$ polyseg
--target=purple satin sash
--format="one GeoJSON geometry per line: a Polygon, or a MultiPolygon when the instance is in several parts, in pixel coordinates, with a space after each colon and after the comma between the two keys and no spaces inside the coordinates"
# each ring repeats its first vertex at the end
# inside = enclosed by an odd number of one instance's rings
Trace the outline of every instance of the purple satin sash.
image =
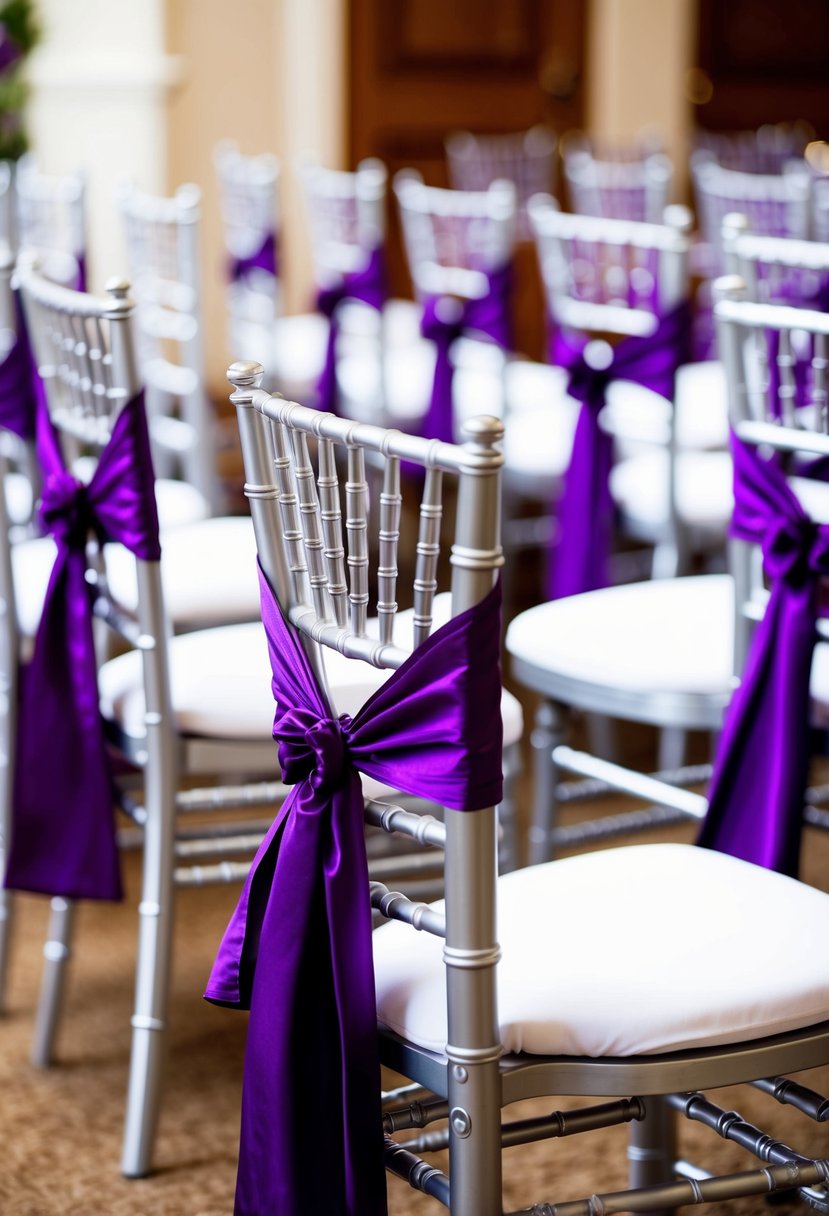
{"type": "Polygon", "coordinates": [[[504,350],[511,348],[511,302],[513,279],[512,262],[507,262],[501,267],[486,273],[488,289],[482,298],[464,300],[448,296],[430,296],[425,299],[420,327],[422,336],[436,343],[436,362],[429,407],[419,429],[422,436],[450,443],[454,441],[452,385],[454,370],[450,355],[452,344],[464,334],[479,333],[489,337],[504,350]]]}
{"type": "Polygon", "coordinates": [[[9,33],[4,24],[0,24],[0,74],[4,74],[19,63],[23,56],[23,50],[17,42],[9,33]]]}
{"type": "Polygon", "coordinates": [[[336,351],[339,332],[338,308],[341,303],[347,299],[360,301],[381,312],[387,296],[386,270],[383,250],[379,246],[372,250],[365,267],[360,270],[344,274],[337,284],[319,289],[316,299],[316,308],[330,319],[324,366],[316,385],[316,406],[322,411],[338,413],[338,389],[336,369],[336,351]]]}
{"type": "Polygon", "coordinates": [[[762,545],[764,568],[770,584],[770,599],[752,640],[743,679],[728,707],[709,792],[709,809],[697,843],[793,876],[797,873],[804,799],[809,759],[809,697],[811,662],[815,643],[820,580],[829,575],[829,526],[818,526],[804,513],[776,462],[762,459],[756,452],[732,435],[735,505],[730,534],[762,545]]]}
{"type": "Polygon", "coordinates": [[[85,487],[66,471],[44,404],[39,415],[38,440],[43,473],[42,516],[45,531],[52,533],[58,546],[32,658],[20,674],[11,849],[5,881],[7,887],[75,898],[118,899],[121,891],[113,812],[113,784],[99,709],[90,594],[85,578],[85,545],[89,532],[123,544],[141,560],[158,560],[160,552],[151,458],[142,393],[123,407],[90,484],[85,487]]]}
{"type": "Polygon", "coordinates": [[[26,325],[17,291],[14,297],[16,321],[16,332],[14,341],[0,367],[0,427],[11,431],[25,441],[33,441],[35,434],[35,422],[37,411],[37,396],[35,388],[35,370],[26,325]]]}
{"type": "Polygon", "coordinates": [[[691,310],[685,302],[658,318],[656,330],[647,337],[626,337],[613,348],[610,366],[597,370],[588,365],[584,357],[585,339],[574,341],[561,332],[555,335],[554,354],[569,372],[568,393],[582,403],[575,431],[572,453],[557,511],[558,536],[553,548],[549,598],[559,598],[603,587],[608,583],[608,562],[612,545],[614,509],[608,481],[613,457],[613,439],[598,423],[609,385],[615,380],[629,380],[673,400],[675,371],[687,358],[691,310]]]}
{"type": "Polygon", "coordinates": [[[368,879],[359,770],[393,786],[458,810],[474,810],[497,804],[501,799],[500,584],[480,603],[437,630],[372,696],[354,718],[332,719],[304,651],[260,572],[263,620],[268,638],[277,707],[273,731],[285,783],[294,785],[259,850],[219,950],[205,996],[214,1002],[250,1009],[235,1216],[310,1216],[381,1216],[386,1212],[379,1091],[379,1073],[368,879]],[[319,1159],[320,1144],[325,1144],[324,1168],[319,1159]]]}
{"type": "Polygon", "coordinates": [[[77,263],[77,272],[74,287],[76,291],[84,293],[87,291],[87,272],[86,257],[84,253],[78,253],[74,255],[77,263]]]}
{"type": "Polygon", "coordinates": [[[235,257],[231,256],[228,260],[228,280],[234,283],[246,277],[249,272],[256,269],[260,269],[276,278],[278,274],[278,258],[276,236],[275,230],[271,229],[266,232],[260,244],[253,253],[242,257],[235,257]]]}

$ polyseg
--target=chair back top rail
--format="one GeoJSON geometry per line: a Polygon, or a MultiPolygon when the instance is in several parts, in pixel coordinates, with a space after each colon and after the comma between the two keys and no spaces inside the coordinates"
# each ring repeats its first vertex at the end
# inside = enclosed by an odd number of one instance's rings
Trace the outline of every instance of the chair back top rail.
{"type": "Polygon", "coordinates": [[[214,148],[213,159],[218,181],[225,243],[229,253],[234,257],[241,258],[253,255],[266,235],[277,230],[279,225],[278,190],[280,167],[276,156],[266,153],[253,156],[243,154],[234,140],[223,140],[214,148]]]}
{"type": "Polygon", "coordinates": [[[644,336],[654,332],[657,313],[666,311],[688,298],[691,215],[686,208],[676,205],[666,208],[663,225],[561,213],[551,196],[536,196],[530,201],[529,214],[535,237],[548,310],[555,323],[578,330],[644,336]]]}
{"type": "Polygon", "coordinates": [[[311,239],[312,256],[316,280],[323,287],[336,283],[341,276],[364,268],[373,251],[382,246],[385,236],[385,207],[387,188],[387,170],[382,162],[372,157],[361,161],[354,172],[325,168],[307,154],[297,164],[311,239]]]}
{"type": "Polygon", "coordinates": [[[378,667],[396,669],[431,631],[440,552],[444,473],[458,481],[458,501],[451,557],[454,612],[471,605],[486,592],[503,560],[498,535],[498,489],[502,455],[495,445],[503,432],[498,420],[480,417],[468,424],[469,443],[458,446],[335,417],[267,393],[260,388],[262,365],[237,363],[227,373],[235,389],[230,400],[237,406],[248,496],[262,565],[288,617],[306,637],[378,667]],[[405,477],[407,496],[420,491],[418,535],[414,559],[412,644],[395,633],[398,580],[398,545],[402,502],[400,460],[426,471],[421,483],[405,477]],[[381,488],[371,514],[365,458],[371,454],[373,468],[382,460],[381,488]],[[370,555],[377,555],[377,621],[368,618],[370,555]]]}

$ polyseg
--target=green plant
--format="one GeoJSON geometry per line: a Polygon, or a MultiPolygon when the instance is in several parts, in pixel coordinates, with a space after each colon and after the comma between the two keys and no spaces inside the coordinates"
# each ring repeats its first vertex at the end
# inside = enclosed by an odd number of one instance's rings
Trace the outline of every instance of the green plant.
{"type": "Polygon", "coordinates": [[[0,159],[17,160],[26,150],[28,145],[23,120],[23,114],[27,93],[27,86],[22,73],[22,64],[40,37],[32,0],[8,0],[0,6],[0,159]]]}

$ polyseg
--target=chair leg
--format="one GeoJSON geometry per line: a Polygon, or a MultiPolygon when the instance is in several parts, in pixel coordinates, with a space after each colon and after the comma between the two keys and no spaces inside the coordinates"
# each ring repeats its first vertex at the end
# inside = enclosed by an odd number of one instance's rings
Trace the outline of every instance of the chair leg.
{"type": "Polygon", "coordinates": [[[7,1010],[7,987],[14,906],[12,893],[0,888],[0,1015],[7,1010]]]}
{"type": "Polygon", "coordinates": [[[497,1061],[466,1066],[455,1064],[450,1071],[449,1093],[451,1130],[450,1151],[450,1216],[503,1216],[500,1096],[500,1082],[497,1061]],[[474,1123],[467,1113],[471,1110],[476,1112],[474,1123]]]}
{"type": "Polygon", "coordinates": [[[150,1171],[159,1112],[165,1060],[173,921],[173,866],[174,820],[171,789],[169,780],[162,777],[154,796],[149,790],[145,791],[147,818],[145,831],[142,897],[139,906],[139,931],[136,967],[136,988],[134,1014],[131,1020],[132,1041],[121,1170],[126,1177],[143,1177],[150,1171]]]}
{"type": "Polygon", "coordinates": [[[533,752],[534,784],[532,818],[529,830],[529,848],[531,864],[549,860],[553,853],[553,834],[556,816],[556,793],[558,774],[552,756],[553,748],[564,742],[566,722],[566,711],[563,706],[548,700],[543,700],[537,710],[531,740],[533,752]]]}
{"type": "Polygon", "coordinates": [[[44,967],[36,1016],[34,1034],[30,1058],[33,1065],[39,1068],[49,1068],[54,1061],[54,1046],[62,1010],[75,916],[75,904],[71,901],[58,896],[51,899],[51,912],[46,941],[44,945],[44,967]]]}
{"type": "Polygon", "coordinates": [[[669,772],[681,768],[684,764],[687,751],[688,735],[685,730],[675,727],[663,727],[659,733],[657,769],[661,772],[669,772]]]}
{"type": "Polygon", "coordinates": [[[517,868],[522,862],[517,814],[516,783],[520,768],[520,745],[515,744],[504,752],[504,779],[503,798],[498,808],[498,820],[500,829],[499,860],[499,873],[505,873],[517,868]]]}
{"type": "MultiPolygon", "coordinates": [[[[636,1188],[673,1182],[676,1157],[676,1116],[662,1097],[649,1097],[645,1100],[646,1114],[644,1120],[631,1123],[628,1150],[629,1172],[629,1187],[636,1188]]],[[[661,1213],[650,1212],[648,1216],[661,1216],[661,1213]]]]}

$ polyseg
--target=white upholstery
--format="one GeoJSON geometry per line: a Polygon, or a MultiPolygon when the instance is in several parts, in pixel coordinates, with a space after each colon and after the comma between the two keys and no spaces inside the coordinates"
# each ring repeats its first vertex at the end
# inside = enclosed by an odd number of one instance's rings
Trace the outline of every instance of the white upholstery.
{"type": "MultiPolygon", "coordinates": [[[[498,879],[498,939],[503,953],[498,968],[498,1013],[506,1052],[597,1056],[650,1054],[755,1039],[829,1018],[829,973],[824,949],[814,947],[829,936],[829,895],[796,881],[716,852],[668,843],[599,851],[515,872],[498,879]]],[[[428,1049],[443,1052],[447,1038],[442,940],[391,922],[373,934],[378,1012],[381,1024],[428,1049]]]]}
{"type": "MultiPolygon", "coordinates": [[[[643,582],[602,589],[541,604],[516,616],[508,626],[505,649],[516,659],[571,679],[620,690],[644,693],[682,693],[726,697],[733,684],[734,586],[731,575],[706,575],[643,582]]],[[[819,643],[815,649],[811,685],[813,719],[817,722],[829,722],[829,643],[819,643]]]]}
{"type": "Polygon", "coordinates": [[[21,525],[26,524],[31,520],[33,507],[33,498],[31,481],[25,474],[13,471],[9,471],[4,478],[4,488],[7,514],[9,523],[13,525],[21,525]]]}
{"type": "MultiPolygon", "coordinates": [[[[731,455],[725,451],[684,451],[677,454],[675,468],[677,510],[683,523],[724,534],[733,510],[731,455]]],[[[615,464],[610,474],[610,489],[613,499],[628,518],[655,531],[668,523],[670,456],[665,448],[641,452],[615,464]]]]}
{"type": "MultiPolygon", "coordinates": [[[[188,525],[206,518],[210,513],[210,508],[203,494],[192,485],[179,479],[156,477],[155,482],[155,494],[160,526],[162,530],[188,525]]],[[[82,456],[74,462],[72,470],[74,475],[83,482],[89,482],[95,471],[96,463],[92,457],[82,456]]]]}
{"type": "MultiPolygon", "coordinates": [[[[252,522],[249,516],[214,517],[162,533],[161,567],[166,609],[173,626],[200,627],[218,622],[229,623],[258,619],[260,607],[255,538],[252,522]]],[[[135,558],[122,545],[108,545],[105,550],[107,576],[111,592],[121,605],[132,610],[136,608],[138,599],[135,558]]]]}
{"type": "Polygon", "coordinates": [[[51,537],[41,537],[18,542],[11,547],[12,568],[19,630],[23,637],[30,638],[34,636],[41,618],[43,604],[56,553],[56,545],[51,537]]]}
{"type": "MultiPolygon", "coordinates": [[[[266,638],[260,621],[193,632],[172,638],[169,648],[173,707],[180,733],[237,739],[266,739],[270,736],[274,713],[266,638]]],[[[141,655],[135,650],[103,664],[99,677],[102,711],[106,717],[117,719],[128,735],[137,739],[144,736],[144,702],[141,678],[141,655]]],[[[338,712],[354,714],[390,674],[363,663],[353,661],[327,649],[323,652],[331,691],[338,712]]],[[[519,702],[505,690],[502,700],[505,728],[505,746],[521,738],[523,723],[519,702]]]]}
{"type": "Polygon", "coordinates": [[[726,574],[658,580],[613,587],[548,602],[521,613],[510,623],[506,638],[507,651],[515,657],[574,678],[631,690],[656,691],[681,689],[701,694],[720,694],[729,688],[732,671],[734,595],[733,580],[726,574]]]}
{"type": "Polygon", "coordinates": [[[678,448],[683,449],[714,449],[727,447],[729,435],[726,381],[724,367],[719,361],[711,360],[684,365],[678,369],[675,384],[676,430],[678,448]]]}

